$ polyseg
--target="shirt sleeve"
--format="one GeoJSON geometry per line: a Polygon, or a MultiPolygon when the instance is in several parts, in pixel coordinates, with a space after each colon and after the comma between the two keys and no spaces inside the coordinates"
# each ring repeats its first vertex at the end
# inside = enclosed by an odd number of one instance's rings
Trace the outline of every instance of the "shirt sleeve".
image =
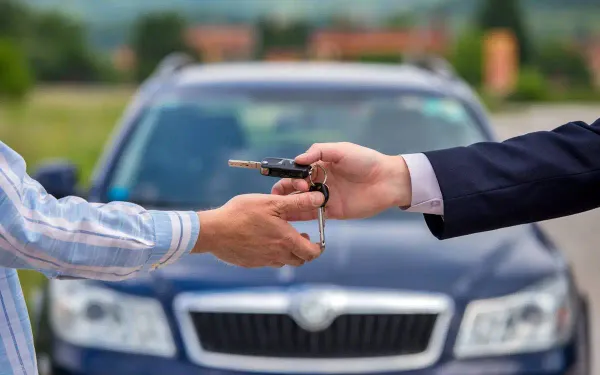
{"type": "Polygon", "coordinates": [[[402,156],[408,167],[411,180],[412,197],[411,206],[403,209],[408,212],[412,212],[437,215],[443,216],[444,210],[443,198],[437,178],[429,160],[423,153],[416,154],[406,154],[402,156]]]}
{"type": "Polygon", "coordinates": [[[191,252],[199,235],[200,223],[196,213],[183,211],[152,211],[131,203],[113,202],[104,204],[90,203],[78,197],[55,198],[47,193],[41,185],[28,176],[23,158],[0,141],[0,267],[37,270],[52,278],[85,278],[112,281],[124,280],[172,263],[191,252]]]}

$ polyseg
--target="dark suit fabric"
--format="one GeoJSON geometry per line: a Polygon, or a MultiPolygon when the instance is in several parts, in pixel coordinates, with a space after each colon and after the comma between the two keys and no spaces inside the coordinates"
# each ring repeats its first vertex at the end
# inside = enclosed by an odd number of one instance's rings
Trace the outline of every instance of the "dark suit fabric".
{"type": "Polygon", "coordinates": [[[439,183],[444,202],[444,216],[425,215],[426,223],[437,238],[444,239],[570,215],[600,207],[600,119],[590,125],[580,121],[568,123],[551,131],[540,131],[509,139],[501,143],[485,142],[463,147],[432,151],[425,153],[432,165],[439,183]]]}

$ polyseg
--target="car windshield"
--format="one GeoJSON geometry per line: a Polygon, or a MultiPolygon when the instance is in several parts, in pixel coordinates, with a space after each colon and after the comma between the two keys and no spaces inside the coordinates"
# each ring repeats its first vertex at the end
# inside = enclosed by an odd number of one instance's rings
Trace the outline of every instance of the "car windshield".
{"type": "MultiPolygon", "coordinates": [[[[283,157],[292,158],[308,149],[314,142],[334,142],[347,141],[366,146],[387,154],[411,153],[470,144],[486,139],[482,129],[461,102],[451,98],[403,91],[361,90],[268,89],[247,89],[223,90],[191,87],[177,89],[159,96],[146,105],[138,117],[133,131],[122,150],[110,176],[105,194],[107,200],[128,200],[152,207],[202,209],[220,206],[236,195],[247,193],[268,193],[276,179],[262,176],[256,171],[228,167],[228,159],[259,161],[266,157],[283,157]]],[[[400,209],[386,214],[395,217],[406,217],[400,209]]]]}

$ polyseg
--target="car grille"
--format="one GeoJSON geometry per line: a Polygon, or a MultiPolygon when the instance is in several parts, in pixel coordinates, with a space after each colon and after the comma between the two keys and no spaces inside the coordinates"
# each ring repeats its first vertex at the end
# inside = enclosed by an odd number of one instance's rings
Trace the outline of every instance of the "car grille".
{"type": "Polygon", "coordinates": [[[437,314],[347,314],[339,316],[325,329],[314,332],[308,331],[299,326],[291,316],[284,314],[202,312],[190,312],[193,324],[203,349],[211,352],[250,356],[294,358],[351,358],[408,355],[422,353],[427,349],[437,318],[437,314]]]}
{"type": "Polygon", "coordinates": [[[244,372],[257,372],[277,374],[313,374],[317,375],[382,373],[426,368],[436,362],[442,353],[454,309],[453,301],[445,295],[373,289],[358,289],[318,285],[305,285],[286,288],[250,288],[239,290],[182,293],[174,299],[174,308],[187,355],[196,364],[210,368],[244,372]]]}

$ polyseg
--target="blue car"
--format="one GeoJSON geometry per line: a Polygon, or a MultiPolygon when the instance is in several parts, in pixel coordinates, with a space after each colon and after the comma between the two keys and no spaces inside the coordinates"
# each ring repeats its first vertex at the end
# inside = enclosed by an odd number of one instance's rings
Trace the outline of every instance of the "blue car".
{"type": "MultiPolygon", "coordinates": [[[[81,280],[51,280],[43,291],[37,311],[36,343],[42,375],[101,375],[388,374],[548,374],[589,375],[589,322],[587,301],[577,285],[565,256],[536,224],[439,241],[428,230],[421,215],[392,209],[370,219],[326,222],[327,249],[320,258],[302,267],[247,269],[226,265],[209,254],[193,256],[143,277],[120,282],[81,280]]],[[[152,209],[209,209],[223,204],[238,193],[268,193],[276,180],[254,171],[227,167],[228,159],[255,160],[271,157],[295,157],[316,142],[354,142],[392,155],[464,145],[495,139],[486,113],[474,92],[441,61],[417,61],[396,66],[337,63],[242,63],[199,65],[176,56],[168,58],[134,96],[97,166],[89,192],[80,192],[75,184],[77,169],[67,162],[42,165],[34,175],[56,197],[77,194],[95,202],[130,201],[152,209]]],[[[317,222],[293,223],[298,229],[318,239],[317,222]]]]}

